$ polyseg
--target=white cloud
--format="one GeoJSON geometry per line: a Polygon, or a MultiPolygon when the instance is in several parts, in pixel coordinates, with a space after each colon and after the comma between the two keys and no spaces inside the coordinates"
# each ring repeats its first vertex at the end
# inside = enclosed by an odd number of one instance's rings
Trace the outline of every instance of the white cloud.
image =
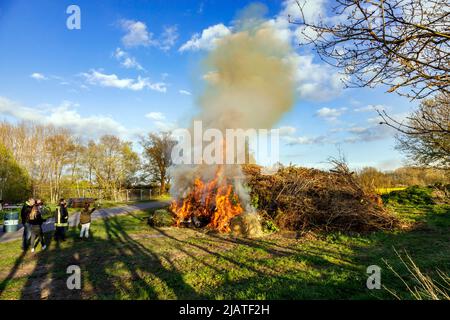
{"type": "MultiPolygon", "coordinates": [[[[232,27],[228,27],[221,23],[209,27],[203,30],[201,33],[197,33],[192,36],[190,40],[183,44],[179,49],[180,52],[188,51],[211,50],[215,48],[218,41],[232,33],[232,27]]],[[[277,17],[277,18],[268,20],[262,24],[263,27],[273,29],[276,37],[283,41],[290,42],[294,33],[290,29],[290,25],[288,20],[283,17],[277,17]]]]}
{"type": "Polygon", "coordinates": [[[113,55],[121,64],[123,66],[128,69],[134,68],[135,69],[140,70],[144,70],[144,69],[135,58],[131,56],[120,48],[116,48],[116,49],[113,55]]]}
{"type": "Polygon", "coordinates": [[[145,23],[140,21],[130,20],[121,20],[120,23],[122,28],[127,32],[122,38],[122,43],[127,47],[147,46],[154,45],[157,43],[153,38],[153,33],[149,32],[145,23]]]}
{"type": "MultiPolygon", "coordinates": [[[[388,113],[391,118],[400,123],[404,123],[410,115],[410,113],[408,112],[403,112],[399,113],[388,113]]],[[[368,118],[367,121],[368,123],[377,124],[384,121],[381,116],[377,115],[378,116],[368,118]]]]}
{"type": "Polygon", "coordinates": [[[0,97],[0,113],[14,118],[20,121],[32,121],[41,124],[70,129],[74,133],[86,137],[98,137],[104,134],[115,134],[126,137],[129,133],[129,130],[109,116],[97,115],[84,117],[80,115],[76,109],[78,105],[68,101],[63,101],[58,107],[53,107],[46,105],[46,109],[27,107],[3,97],[0,97]]]}
{"type": "Polygon", "coordinates": [[[175,25],[171,26],[168,26],[164,27],[164,30],[161,36],[161,40],[159,42],[159,48],[164,51],[167,51],[171,49],[175,44],[178,39],[179,36],[178,31],[178,27],[175,25]]]}
{"type": "Polygon", "coordinates": [[[368,129],[369,128],[361,127],[352,127],[347,130],[347,131],[351,133],[360,134],[367,131],[368,129]]]}
{"type": "Polygon", "coordinates": [[[293,38],[295,35],[287,18],[279,16],[274,19],[271,19],[267,21],[263,24],[263,27],[270,28],[274,31],[274,36],[280,40],[284,42],[291,43],[293,38]]]}
{"type": "Polygon", "coordinates": [[[295,134],[297,130],[295,127],[288,126],[285,126],[278,128],[280,137],[291,136],[295,134]]]}
{"type": "Polygon", "coordinates": [[[295,79],[297,83],[297,90],[301,98],[311,100],[322,101],[329,100],[339,95],[342,91],[344,87],[344,83],[343,82],[344,76],[340,74],[329,66],[324,64],[313,63],[313,55],[302,55],[294,53],[285,59],[291,64],[295,71],[295,79]]]}
{"type": "Polygon", "coordinates": [[[155,128],[159,131],[163,132],[167,132],[172,131],[177,128],[177,127],[176,123],[168,121],[165,115],[161,112],[150,112],[145,115],[145,117],[151,120],[155,128]]]}
{"type": "Polygon", "coordinates": [[[130,20],[121,20],[120,24],[122,28],[127,33],[121,39],[124,46],[128,48],[142,46],[146,47],[151,46],[157,47],[163,51],[167,51],[171,49],[175,44],[179,36],[178,32],[178,28],[176,25],[168,26],[163,26],[163,31],[160,36],[156,40],[153,33],[148,30],[147,26],[144,22],[140,21],[130,20]]]}
{"type": "Polygon", "coordinates": [[[147,114],[146,113],[145,117],[151,119],[151,120],[160,121],[165,120],[165,117],[163,113],[159,112],[151,112],[147,114]]]}
{"type": "Polygon", "coordinates": [[[175,123],[164,121],[154,121],[153,123],[157,130],[163,132],[169,132],[175,130],[177,127],[175,123]]]}
{"type": "Polygon", "coordinates": [[[325,142],[325,137],[321,136],[316,137],[296,136],[298,137],[285,136],[287,137],[283,137],[283,140],[287,142],[285,143],[289,146],[301,145],[320,144],[325,142]]]}
{"type": "Polygon", "coordinates": [[[377,106],[372,105],[368,105],[364,107],[359,107],[354,109],[353,111],[356,112],[372,112],[378,110],[383,110],[386,108],[382,105],[375,105],[377,106]]]}
{"type": "MultiPolygon", "coordinates": [[[[336,25],[346,19],[350,13],[351,7],[344,10],[338,14],[334,14],[330,16],[327,13],[327,7],[332,6],[329,0],[285,0],[282,5],[282,9],[278,15],[278,18],[282,18],[286,20],[290,19],[293,22],[306,20],[305,21],[310,24],[314,24],[323,23],[331,25],[336,25]],[[302,9],[299,8],[299,3],[302,9]],[[303,16],[301,15],[303,10],[303,16]]],[[[303,25],[299,26],[295,24],[290,24],[290,28],[296,37],[296,42],[305,43],[309,42],[308,38],[311,39],[316,39],[319,34],[311,28],[303,25]]]]}
{"type": "Polygon", "coordinates": [[[127,68],[135,68],[139,70],[143,70],[142,66],[138,63],[134,57],[127,57],[122,61],[122,65],[127,68]]]}
{"type": "Polygon", "coordinates": [[[192,95],[192,93],[186,90],[179,90],[179,93],[183,95],[190,95],[188,96],[192,95]]]}
{"type": "Polygon", "coordinates": [[[340,116],[348,109],[344,108],[339,108],[341,109],[324,107],[320,109],[316,112],[316,114],[317,116],[325,119],[331,121],[335,121],[340,116]]]}
{"type": "Polygon", "coordinates": [[[92,70],[88,73],[83,73],[82,76],[84,76],[89,84],[94,85],[98,85],[104,87],[112,87],[122,89],[129,89],[135,91],[139,91],[144,89],[148,89],[156,91],[165,93],[167,90],[167,86],[164,82],[155,83],[151,83],[148,78],[143,78],[139,76],[135,79],[126,78],[120,79],[117,75],[113,74],[105,74],[95,70],[92,70]]]}
{"type": "Polygon", "coordinates": [[[230,34],[231,34],[231,30],[223,24],[217,24],[208,28],[203,30],[201,34],[197,33],[193,35],[191,39],[182,45],[179,49],[180,52],[188,51],[209,50],[215,47],[217,41],[230,34]]]}
{"type": "Polygon", "coordinates": [[[41,73],[34,72],[36,73],[33,73],[29,76],[32,78],[38,80],[47,80],[48,78],[41,73]]]}
{"type": "Polygon", "coordinates": [[[297,133],[297,128],[290,126],[283,126],[278,128],[279,131],[279,135],[282,141],[283,141],[289,146],[302,145],[315,144],[319,144],[325,142],[325,137],[320,136],[316,137],[298,136],[294,135],[297,133]]]}
{"type": "MultiPolygon", "coordinates": [[[[300,4],[305,18],[307,22],[318,22],[320,18],[326,17],[325,8],[326,0],[300,0],[300,4]]],[[[299,20],[302,18],[301,13],[297,0],[285,0],[282,5],[283,8],[278,15],[286,18],[290,16],[292,20],[299,20]]]]}
{"type": "Polygon", "coordinates": [[[21,120],[33,121],[36,117],[36,110],[26,107],[22,106],[19,104],[6,98],[0,96],[0,114],[8,115],[21,120]]]}
{"type": "Polygon", "coordinates": [[[363,142],[368,142],[382,140],[391,138],[395,135],[395,130],[385,125],[373,125],[375,126],[361,127],[352,127],[346,130],[349,134],[350,132],[350,136],[344,139],[344,142],[350,143],[363,142]]]}

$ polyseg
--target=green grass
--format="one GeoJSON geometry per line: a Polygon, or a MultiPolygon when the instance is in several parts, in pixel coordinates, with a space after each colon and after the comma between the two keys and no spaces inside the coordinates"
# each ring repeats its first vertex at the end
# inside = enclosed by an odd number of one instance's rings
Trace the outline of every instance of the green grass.
{"type": "Polygon", "coordinates": [[[69,239],[59,247],[52,242],[48,251],[22,254],[19,241],[0,245],[0,299],[186,299],[395,299],[386,289],[370,290],[366,288],[366,268],[370,265],[379,265],[382,269],[381,284],[406,299],[412,298],[404,284],[385,266],[384,259],[410,284],[414,282],[395,253],[394,248],[401,253],[407,251],[424,273],[434,276],[438,268],[446,274],[450,274],[450,206],[435,206],[422,207],[398,206],[393,207],[404,220],[414,223],[413,227],[392,232],[379,232],[367,235],[333,233],[329,234],[310,234],[297,239],[293,233],[275,233],[255,240],[237,239],[225,235],[190,229],[181,229],[172,227],[152,228],[145,223],[150,212],[140,211],[135,213],[94,222],[91,229],[95,237],[87,241],[74,240],[78,230],[71,230],[69,239]],[[67,277],[65,268],[72,264],[80,265],[82,272],[82,290],[68,290],[65,285],[67,277]]]}
{"type": "Polygon", "coordinates": [[[433,189],[429,187],[412,186],[403,190],[393,191],[387,194],[382,195],[383,202],[388,204],[409,205],[429,205],[434,204],[432,193],[433,189]]]}

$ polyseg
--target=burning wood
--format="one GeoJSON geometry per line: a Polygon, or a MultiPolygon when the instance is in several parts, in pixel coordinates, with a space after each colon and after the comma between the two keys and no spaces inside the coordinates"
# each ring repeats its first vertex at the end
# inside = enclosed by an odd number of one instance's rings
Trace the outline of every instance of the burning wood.
{"type": "Polygon", "coordinates": [[[223,166],[219,166],[214,179],[206,182],[201,180],[200,178],[196,178],[194,182],[193,188],[189,194],[183,199],[173,201],[171,205],[171,211],[175,213],[177,220],[176,224],[179,226],[190,220],[194,222],[196,226],[201,226],[205,221],[210,228],[223,232],[230,232],[229,222],[232,218],[242,213],[243,209],[238,196],[235,192],[233,186],[224,174],[223,166]]]}

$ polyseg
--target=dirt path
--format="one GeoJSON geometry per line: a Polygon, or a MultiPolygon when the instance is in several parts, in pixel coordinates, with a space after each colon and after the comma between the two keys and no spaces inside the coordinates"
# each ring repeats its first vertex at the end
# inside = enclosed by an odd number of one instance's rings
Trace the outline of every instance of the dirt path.
{"type": "MultiPolygon", "coordinates": [[[[99,219],[128,213],[139,210],[151,209],[156,208],[160,208],[166,206],[169,202],[161,201],[153,201],[151,202],[147,202],[130,205],[125,205],[111,208],[103,209],[96,210],[92,215],[92,220],[96,220],[99,219]]],[[[4,233],[1,229],[0,234],[0,243],[3,243],[12,241],[17,240],[22,238],[23,230],[22,226],[18,231],[10,233],[4,233]]],[[[54,219],[52,218],[46,221],[43,225],[44,232],[49,232],[54,230],[54,219]]],[[[77,225],[79,221],[79,212],[78,212],[70,216],[69,221],[69,225],[72,227],[77,225]]]]}

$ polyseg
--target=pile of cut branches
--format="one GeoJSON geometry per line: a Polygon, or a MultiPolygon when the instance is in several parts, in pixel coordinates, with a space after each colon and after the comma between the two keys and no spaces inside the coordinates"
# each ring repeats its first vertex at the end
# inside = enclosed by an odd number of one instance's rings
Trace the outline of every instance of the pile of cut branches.
{"type": "Polygon", "coordinates": [[[333,169],[329,171],[324,171],[293,166],[281,167],[276,173],[268,175],[263,174],[260,167],[256,165],[247,165],[243,166],[253,203],[259,211],[268,213],[281,228],[294,231],[313,230],[353,232],[366,232],[392,229],[399,225],[399,221],[384,208],[378,196],[374,194],[367,194],[344,163],[336,161],[333,169]]]}

